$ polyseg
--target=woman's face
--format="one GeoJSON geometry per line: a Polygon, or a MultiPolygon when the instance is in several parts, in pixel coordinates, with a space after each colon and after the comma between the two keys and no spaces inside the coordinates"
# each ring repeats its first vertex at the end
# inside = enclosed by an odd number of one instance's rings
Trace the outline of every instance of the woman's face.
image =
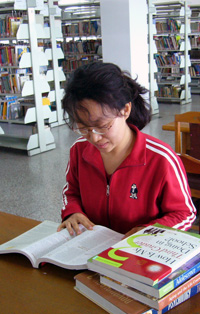
{"type": "Polygon", "coordinates": [[[126,104],[125,106],[118,115],[115,111],[113,112],[109,107],[105,107],[102,109],[101,105],[94,101],[93,100],[85,99],[82,104],[87,110],[85,111],[79,111],[78,114],[81,119],[84,123],[77,123],[77,128],[84,133],[84,131],[88,130],[88,133],[82,135],[102,153],[108,153],[112,151],[117,149],[123,142],[126,137],[126,133],[129,129],[126,120],[130,113],[131,107],[131,103],[126,104]],[[105,133],[103,134],[97,134],[99,133],[105,133]]]}

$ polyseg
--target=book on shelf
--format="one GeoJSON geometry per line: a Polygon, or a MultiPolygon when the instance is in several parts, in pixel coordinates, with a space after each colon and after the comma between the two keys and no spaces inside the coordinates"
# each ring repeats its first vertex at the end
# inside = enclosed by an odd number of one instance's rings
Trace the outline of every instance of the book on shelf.
{"type": "Polygon", "coordinates": [[[21,89],[22,89],[25,83],[26,82],[30,80],[30,75],[26,74],[28,75],[19,75],[18,79],[19,77],[19,82],[18,80],[21,89]]]}
{"type": "Polygon", "coordinates": [[[21,91],[21,87],[19,78],[19,76],[20,78],[19,73],[13,73],[15,74],[11,74],[13,85],[14,93],[20,93],[21,91]]]}
{"type": "Polygon", "coordinates": [[[101,276],[100,282],[108,286],[113,289],[122,293],[138,301],[158,310],[162,310],[166,307],[177,298],[181,297],[181,295],[189,290],[193,287],[198,284],[200,285],[200,272],[193,277],[188,280],[180,286],[170,292],[166,295],[159,299],[151,296],[143,292],[137,290],[131,287],[125,285],[115,280],[111,279],[108,277],[103,277],[101,276]]]}
{"type": "Polygon", "coordinates": [[[14,102],[10,108],[10,119],[12,120],[16,120],[24,117],[24,108],[19,102],[15,102],[15,104],[14,102]]]}
{"type": "MultiPolygon", "coordinates": [[[[151,296],[156,298],[160,298],[164,296],[185,282],[200,271],[200,252],[199,254],[173,272],[158,283],[153,286],[148,285],[131,278],[124,276],[123,277],[115,272],[110,270],[105,269],[102,278],[108,277],[130,287],[134,288],[151,296]]],[[[95,266],[96,271],[101,274],[103,268],[95,266]]],[[[90,269],[92,267],[92,263],[91,265],[90,269]]]]}
{"type": "Polygon", "coordinates": [[[195,64],[193,65],[195,72],[196,75],[200,75],[200,62],[199,64],[195,64]]]}
{"type": "Polygon", "coordinates": [[[155,54],[155,60],[158,67],[167,66],[178,66],[180,65],[181,59],[180,54],[175,52],[171,53],[161,52],[163,53],[159,53],[155,54]]]}
{"type": "Polygon", "coordinates": [[[164,32],[168,34],[171,33],[179,32],[181,27],[181,22],[179,20],[175,20],[175,19],[170,18],[162,21],[156,21],[156,29],[158,33],[164,33],[164,32]]]}
{"type": "Polygon", "coordinates": [[[22,73],[23,74],[18,73],[18,69],[16,72],[17,73],[10,74],[7,72],[1,72],[0,75],[0,93],[4,93],[11,94],[21,93],[23,87],[25,82],[31,79],[32,74],[27,72],[26,74],[22,73]]]}
{"type": "Polygon", "coordinates": [[[1,98],[0,100],[0,119],[3,119],[3,112],[4,102],[1,98]]]}
{"type": "Polygon", "coordinates": [[[29,46],[25,45],[16,45],[18,44],[10,46],[6,45],[0,47],[0,66],[18,66],[19,64],[19,62],[24,52],[25,53],[30,52],[30,50],[29,46]]]}
{"type": "Polygon", "coordinates": [[[62,31],[64,35],[64,36],[71,37],[78,36],[76,37],[87,36],[95,36],[100,35],[100,31],[101,27],[100,26],[100,22],[94,21],[82,21],[84,22],[79,21],[81,22],[70,24],[63,24],[62,27],[62,31]]]}
{"type": "Polygon", "coordinates": [[[19,62],[21,59],[23,54],[29,52],[30,52],[30,47],[26,45],[16,45],[15,48],[15,52],[16,64],[19,64],[19,62]]]}
{"type": "MultiPolygon", "coordinates": [[[[0,101],[0,119],[3,120],[16,120],[24,118],[29,108],[34,106],[34,104],[30,104],[26,98],[26,101],[25,102],[20,99],[17,98],[19,97],[14,95],[10,95],[8,96],[4,96],[0,101]]],[[[43,100],[46,100],[43,104],[49,105],[49,99],[43,98],[43,100]]],[[[14,74],[12,75],[16,75],[18,74],[14,74]]]]}
{"type": "Polygon", "coordinates": [[[3,101],[1,104],[1,113],[2,111],[1,116],[2,120],[6,120],[7,110],[7,102],[3,101]]]}
{"type": "Polygon", "coordinates": [[[17,31],[19,27],[20,24],[22,23],[23,19],[22,17],[11,15],[6,15],[4,18],[3,15],[1,19],[0,20],[0,37],[16,37],[17,31]]]}
{"type": "MultiPolygon", "coordinates": [[[[120,275],[121,275],[122,281],[124,276],[131,278],[152,286],[156,284],[195,256],[200,253],[200,235],[179,230],[157,224],[146,227],[132,235],[120,241],[101,253],[88,260],[88,269],[99,272],[98,271],[101,267],[101,274],[104,274],[104,269],[111,270],[120,275]],[[99,266],[97,271],[95,266],[99,266]]],[[[108,271],[106,276],[109,276],[108,271]]]]}
{"type": "Polygon", "coordinates": [[[109,247],[120,240],[123,235],[103,226],[94,226],[93,230],[88,230],[81,226],[82,233],[76,237],[75,233],[72,237],[66,229],[64,229],[57,233],[57,229],[59,223],[48,221],[44,221],[28,231],[17,237],[5,243],[0,245],[0,254],[13,253],[20,253],[26,256],[31,262],[33,267],[38,268],[42,262],[50,263],[67,269],[87,269],[87,259],[109,247]]]}
{"type": "Polygon", "coordinates": [[[163,314],[179,305],[198,293],[200,292],[200,284],[198,283],[178,297],[172,301],[165,307],[161,310],[157,310],[153,308],[150,308],[146,305],[129,297],[128,296],[100,283],[100,278],[99,274],[94,272],[89,271],[85,271],[75,276],[75,290],[83,295],[95,303],[102,308],[110,313],[115,314],[163,314]]]}
{"type": "Polygon", "coordinates": [[[6,37],[6,18],[1,18],[0,21],[0,37],[6,37]]]}
{"type": "Polygon", "coordinates": [[[4,93],[12,93],[14,92],[11,80],[11,75],[7,72],[2,72],[0,73],[1,87],[1,92],[4,93]]]}
{"type": "Polygon", "coordinates": [[[8,18],[7,27],[7,36],[16,37],[17,32],[20,24],[21,24],[23,20],[22,17],[9,16],[8,18]]]}
{"type": "MultiPolygon", "coordinates": [[[[175,98],[179,99],[181,97],[181,93],[183,89],[181,86],[177,85],[172,85],[174,86],[168,86],[170,87],[165,86],[158,86],[158,90],[156,91],[155,92],[155,96],[158,97],[175,98]]],[[[159,85],[159,83],[157,84],[159,85]]]]}
{"type": "Polygon", "coordinates": [[[180,48],[180,37],[179,35],[165,36],[161,36],[155,35],[154,38],[157,50],[179,50],[180,48]]]}
{"type": "Polygon", "coordinates": [[[11,115],[12,109],[13,109],[12,107],[16,104],[17,100],[17,96],[7,96],[5,97],[5,101],[7,104],[7,109],[6,120],[8,120],[12,118],[11,115]]]}

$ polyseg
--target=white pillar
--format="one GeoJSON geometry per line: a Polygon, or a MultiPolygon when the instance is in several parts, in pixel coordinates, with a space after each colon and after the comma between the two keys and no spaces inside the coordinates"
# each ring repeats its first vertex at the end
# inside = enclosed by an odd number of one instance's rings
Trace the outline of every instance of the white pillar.
{"type": "Polygon", "coordinates": [[[146,0],[100,0],[102,37],[102,42],[103,62],[111,62],[116,64],[123,70],[127,70],[133,78],[138,77],[138,82],[149,90],[149,81],[148,46],[147,37],[148,33],[147,14],[147,5],[146,0]]]}

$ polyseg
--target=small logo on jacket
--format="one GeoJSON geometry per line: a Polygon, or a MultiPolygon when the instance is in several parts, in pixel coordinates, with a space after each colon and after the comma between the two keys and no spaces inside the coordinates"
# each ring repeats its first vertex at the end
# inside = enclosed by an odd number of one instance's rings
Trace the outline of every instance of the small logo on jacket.
{"type": "Polygon", "coordinates": [[[137,195],[138,191],[136,184],[132,184],[130,192],[130,198],[135,199],[137,199],[137,195]]]}

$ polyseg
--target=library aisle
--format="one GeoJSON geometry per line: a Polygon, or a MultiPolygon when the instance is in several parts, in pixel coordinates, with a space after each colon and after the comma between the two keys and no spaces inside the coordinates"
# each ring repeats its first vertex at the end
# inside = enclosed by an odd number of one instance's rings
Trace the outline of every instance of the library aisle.
{"type": "MultiPolygon", "coordinates": [[[[0,172],[1,176],[0,185],[0,210],[9,213],[38,220],[52,220],[58,222],[60,221],[60,210],[62,206],[62,189],[65,183],[65,171],[67,164],[68,156],[70,147],[78,136],[71,131],[64,125],[51,129],[55,139],[56,149],[31,157],[27,157],[27,152],[23,152],[18,150],[10,150],[6,148],[0,148],[0,172]]],[[[183,105],[173,104],[159,104],[159,114],[154,115],[151,122],[142,131],[160,139],[171,145],[174,150],[174,132],[162,131],[162,125],[174,121],[174,114],[189,111],[200,111],[200,95],[192,95],[192,103],[183,105]]]]}

